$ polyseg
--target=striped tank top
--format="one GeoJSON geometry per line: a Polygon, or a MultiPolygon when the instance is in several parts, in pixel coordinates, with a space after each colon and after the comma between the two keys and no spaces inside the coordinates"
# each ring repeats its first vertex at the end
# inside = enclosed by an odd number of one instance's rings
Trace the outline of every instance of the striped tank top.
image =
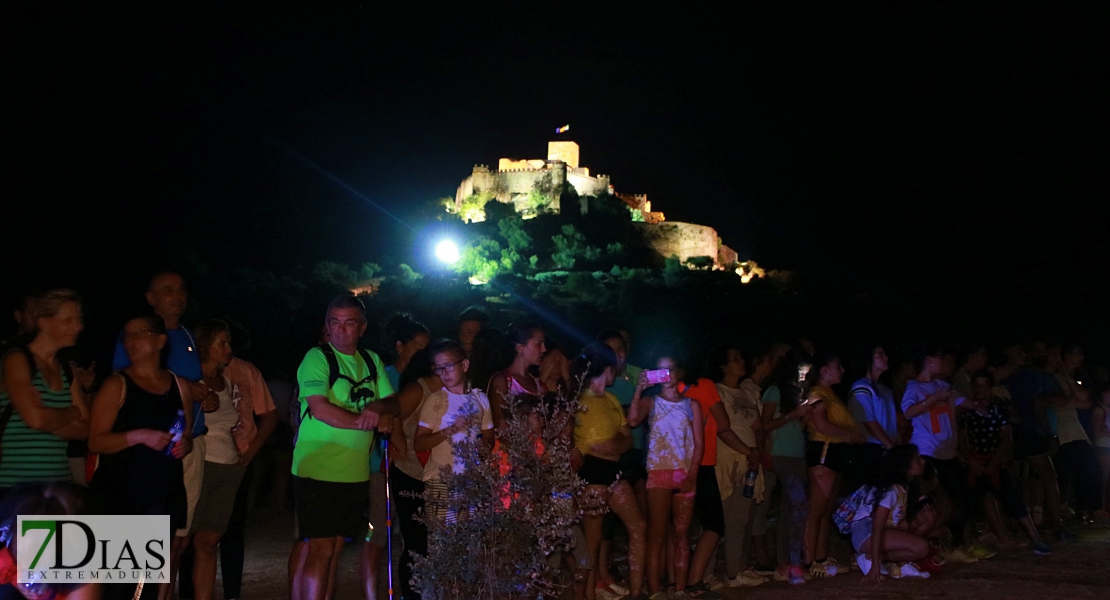
{"type": "MultiPolygon", "coordinates": [[[[68,441],[52,434],[32,429],[17,410],[13,411],[0,440],[2,451],[0,455],[0,488],[8,488],[24,483],[71,482],[72,476],[66,452],[68,441]]],[[[61,391],[51,390],[38,369],[34,369],[33,387],[39,392],[43,406],[47,408],[64,409],[72,404],[69,378],[63,369],[62,373],[63,385],[61,391]]],[[[0,392],[0,412],[7,408],[11,400],[6,392],[0,392]]]]}

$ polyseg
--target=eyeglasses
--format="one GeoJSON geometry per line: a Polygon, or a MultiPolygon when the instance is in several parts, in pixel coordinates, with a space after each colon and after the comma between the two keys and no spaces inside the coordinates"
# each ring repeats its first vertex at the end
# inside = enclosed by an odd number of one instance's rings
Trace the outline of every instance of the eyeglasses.
{"type": "Polygon", "coordinates": [[[440,376],[445,373],[450,373],[455,371],[456,366],[466,359],[460,359],[460,360],[453,362],[441,365],[436,365],[432,368],[435,375],[440,376]]]}

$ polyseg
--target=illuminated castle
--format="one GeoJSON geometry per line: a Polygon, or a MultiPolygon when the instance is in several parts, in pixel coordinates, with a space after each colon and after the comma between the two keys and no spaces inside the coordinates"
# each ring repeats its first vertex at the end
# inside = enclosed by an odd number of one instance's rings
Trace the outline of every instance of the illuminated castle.
{"type": "Polygon", "coordinates": [[[625,202],[634,213],[639,212],[645,222],[660,222],[664,220],[663,213],[653,213],[646,195],[622,195],[615,192],[608,175],[591,175],[589,169],[579,165],[580,147],[574,141],[549,141],[547,159],[524,159],[500,158],[496,172],[485,165],[475,165],[470,176],[461,182],[456,192],[455,210],[463,213],[463,202],[474,196],[486,196],[504,203],[512,203],[517,212],[526,218],[534,216],[534,202],[538,195],[547,201],[546,210],[557,213],[561,211],[560,194],[566,184],[572,186],[579,196],[594,196],[612,194],[625,202]]]}
{"type": "MultiPolygon", "coordinates": [[[[492,199],[513,204],[515,210],[525,219],[535,216],[541,204],[546,212],[561,212],[560,196],[566,185],[572,186],[580,197],[610,194],[624,202],[628,207],[639,229],[645,245],[656,251],[661,258],[676,256],[683,262],[700,257],[708,259],[713,268],[735,268],[738,263],[737,253],[721,242],[716,230],[711,227],[690,223],[666,222],[663,213],[653,211],[646,194],[631,195],[616,193],[608,175],[591,175],[589,169],[579,165],[579,147],[574,141],[549,141],[547,159],[522,160],[502,157],[495,172],[485,165],[475,165],[470,176],[463,180],[457,189],[454,205],[447,210],[458,214],[466,221],[481,221],[485,218],[482,209],[485,202],[492,199]]],[[[580,208],[584,215],[587,207],[584,202],[580,208]]],[[[742,269],[737,267],[736,272],[743,276],[742,269]]]]}

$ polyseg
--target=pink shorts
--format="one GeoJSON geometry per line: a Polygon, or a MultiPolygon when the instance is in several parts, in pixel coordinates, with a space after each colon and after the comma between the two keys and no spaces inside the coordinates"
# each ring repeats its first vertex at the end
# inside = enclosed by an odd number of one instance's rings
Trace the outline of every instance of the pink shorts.
{"type": "MultiPolygon", "coordinates": [[[[688,473],[685,469],[664,469],[662,470],[649,470],[646,487],[649,489],[667,489],[676,490],[680,489],[688,473]]],[[[695,490],[688,492],[675,494],[691,497],[695,495],[695,490]]]]}

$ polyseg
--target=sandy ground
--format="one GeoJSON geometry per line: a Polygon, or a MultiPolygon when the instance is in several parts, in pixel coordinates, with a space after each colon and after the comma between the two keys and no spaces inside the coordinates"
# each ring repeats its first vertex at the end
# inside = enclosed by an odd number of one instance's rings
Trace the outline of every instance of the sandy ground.
{"type": "MultiPolygon", "coordinates": [[[[948,566],[944,575],[927,580],[888,580],[874,587],[862,588],[858,571],[828,579],[811,581],[803,586],[791,587],[784,583],[771,582],[755,588],[721,590],[728,598],[759,600],[800,600],[821,598],[891,600],[908,600],[946,598],[959,599],[1056,600],[1087,599],[1110,600],[1110,528],[1076,529],[1082,538],[1074,543],[1053,542],[1054,553],[1049,556],[1034,556],[1030,550],[1015,550],[972,565],[948,566]]],[[[291,546],[292,516],[288,511],[259,510],[249,525],[242,600],[264,600],[288,598],[287,563],[291,546]]],[[[358,547],[346,547],[340,561],[340,578],[335,599],[342,600],[361,598],[358,568],[358,547]]],[[[832,548],[842,566],[847,564],[846,546],[832,548]]],[[[221,585],[217,580],[216,599],[223,600],[221,585]]],[[[718,555],[718,576],[724,578],[723,566],[718,555]]]]}

